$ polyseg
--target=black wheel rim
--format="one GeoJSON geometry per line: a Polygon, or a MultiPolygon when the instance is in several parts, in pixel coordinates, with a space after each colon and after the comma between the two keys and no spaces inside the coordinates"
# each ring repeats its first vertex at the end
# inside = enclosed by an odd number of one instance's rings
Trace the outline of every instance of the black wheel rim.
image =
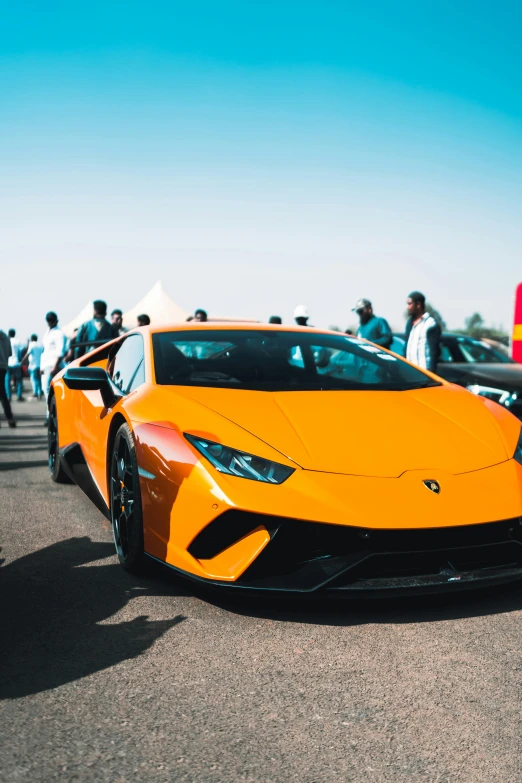
{"type": "Polygon", "coordinates": [[[111,469],[111,512],[114,541],[117,553],[120,559],[124,561],[129,558],[129,545],[133,530],[135,518],[135,490],[133,468],[129,447],[125,439],[121,437],[113,454],[111,469]]]}
{"type": "Polygon", "coordinates": [[[48,462],[50,471],[54,472],[57,457],[58,443],[58,428],[56,408],[54,400],[50,408],[48,420],[48,462]]]}

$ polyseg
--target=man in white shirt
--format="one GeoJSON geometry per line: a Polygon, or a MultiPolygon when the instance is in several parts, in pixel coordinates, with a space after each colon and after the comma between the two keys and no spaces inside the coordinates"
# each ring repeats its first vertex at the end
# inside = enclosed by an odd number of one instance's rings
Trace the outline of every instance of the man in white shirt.
{"type": "Polygon", "coordinates": [[[22,360],[22,365],[26,358],[28,358],[28,369],[33,391],[33,399],[39,399],[42,397],[41,372],[41,358],[44,348],[38,341],[37,334],[32,334],[27,350],[22,360]]]}
{"type": "Polygon", "coordinates": [[[58,326],[58,316],[53,312],[48,312],[46,316],[46,320],[49,327],[43,338],[43,350],[40,361],[43,392],[47,402],[50,389],[51,380],[58,371],[63,368],[63,361],[66,351],[66,345],[67,341],[65,335],[58,326]]]}
{"type": "Polygon", "coordinates": [[[407,309],[409,317],[406,325],[405,334],[407,343],[406,348],[406,356],[407,360],[423,369],[436,372],[440,349],[441,329],[436,320],[426,311],[424,294],[414,290],[407,299],[407,309]]]}
{"type": "Polygon", "coordinates": [[[16,333],[15,329],[9,329],[8,334],[11,345],[11,355],[8,360],[8,369],[6,377],[6,392],[8,400],[10,400],[13,382],[16,386],[16,392],[18,401],[23,401],[23,387],[22,378],[21,357],[25,349],[25,345],[16,339],[16,333]]]}

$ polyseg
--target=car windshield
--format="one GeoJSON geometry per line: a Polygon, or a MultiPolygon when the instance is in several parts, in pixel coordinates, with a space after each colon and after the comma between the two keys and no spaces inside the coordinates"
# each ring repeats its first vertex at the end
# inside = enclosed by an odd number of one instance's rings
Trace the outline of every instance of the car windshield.
{"type": "Polygon", "coordinates": [[[201,330],[161,332],[153,335],[153,344],[156,379],[158,384],[259,390],[264,391],[356,390],[404,390],[430,387],[440,385],[421,371],[375,346],[350,336],[322,334],[304,329],[298,331],[207,329],[201,330]]]}
{"type": "Polygon", "coordinates": [[[464,338],[457,338],[458,345],[463,356],[466,362],[473,363],[513,363],[509,356],[496,349],[484,341],[464,338]]]}

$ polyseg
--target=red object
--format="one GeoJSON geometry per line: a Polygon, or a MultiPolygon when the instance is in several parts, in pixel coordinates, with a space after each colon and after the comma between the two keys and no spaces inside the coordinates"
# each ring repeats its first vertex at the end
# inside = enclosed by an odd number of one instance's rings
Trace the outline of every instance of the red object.
{"type": "Polygon", "coordinates": [[[522,282],[517,286],[515,298],[514,319],[511,353],[513,359],[517,362],[522,363],[522,282]]]}

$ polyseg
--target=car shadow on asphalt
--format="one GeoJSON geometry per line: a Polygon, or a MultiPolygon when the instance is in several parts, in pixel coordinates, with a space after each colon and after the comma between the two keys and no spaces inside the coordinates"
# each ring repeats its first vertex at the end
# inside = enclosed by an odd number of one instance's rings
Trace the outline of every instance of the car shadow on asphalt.
{"type": "Polygon", "coordinates": [[[0,472],[12,471],[22,469],[44,467],[48,465],[47,454],[47,435],[32,435],[28,436],[24,435],[20,436],[18,429],[15,435],[7,436],[0,436],[0,472]],[[20,455],[21,459],[4,459],[5,456],[13,458],[20,455]],[[40,455],[40,459],[36,458],[40,455]]]}
{"type": "Polygon", "coordinates": [[[173,596],[183,592],[231,613],[276,621],[338,626],[343,625],[350,626],[380,623],[402,624],[421,623],[486,616],[522,610],[522,581],[502,586],[429,595],[386,598],[339,598],[331,596],[317,597],[309,593],[294,597],[245,592],[232,588],[209,587],[177,575],[166,566],[155,564],[150,574],[158,594],[168,595],[171,588],[173,596]]]}
{"type": "Polygon", "coordinates": [[[223,609],[234,613],[278,621],[337,626],[352,626],[368,624],[403,624],[436,622],[486,616],[522,610],[522,588],[520,584],[448,594],[396,597],[392,598],[344,599],[328,597],[320,598],[305,595],[295,598],[279,597],[250,597],[249,601],[246,596],[215,596],[206,598],[223,609]]]}
{"type": "MultiPolygon", "coordinates": [[[[111,543],[93,542],[87,537],[64,540],[3,565],[0,569],[0,588],[4,597],[2,612],[2,661],[0,669],[0,699],[18,698],[58,687],[142,654],[170,629],[187,619],[181,614],[165,620],[149,620],[147,616],[139,616],[124,622],[105,622],[128,604],[133,597],[157,595],[155,580],[140,579],[124,572],[118,564],[99,562],[114,555],[114,547],[111,543]]],[[[5,545],[2,555],[9,555],[5,545]]]]}
{"type": "Polygon", "coordinates": [[[16,429],[17,437],[11,436],[4,437],[0,436],[0,449],[2,452],[6,449],[16,448],[22,450],[26,448],[39,448],[43,451],[47,451],[47,435],[45,434],[41,436],[25,435],[19,435],[16,429]]]}

